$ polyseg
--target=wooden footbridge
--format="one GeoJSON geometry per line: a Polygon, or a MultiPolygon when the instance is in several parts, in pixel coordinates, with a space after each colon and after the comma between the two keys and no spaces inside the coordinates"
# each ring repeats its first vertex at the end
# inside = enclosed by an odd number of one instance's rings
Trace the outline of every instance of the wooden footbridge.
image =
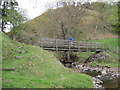
{"type": "Polygon", "coordinates": [[[89,51],[94,52],[101,52],[101,51],[105,50],[105,48],[104,44],[97,42],[92,42],[78,41],[72,41],[72,42],[68,40],[56,39],[44,38],[40,40],[40,45],[43,49],[47,50],[60,51],[66,51],[81,52],[85,52],[89,51]]]}

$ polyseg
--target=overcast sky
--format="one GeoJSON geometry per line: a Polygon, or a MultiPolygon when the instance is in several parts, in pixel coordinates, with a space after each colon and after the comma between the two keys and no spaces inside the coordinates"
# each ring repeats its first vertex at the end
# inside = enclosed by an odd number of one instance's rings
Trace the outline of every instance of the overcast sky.
{"type": "Polygon", "coordinates": [[[17,0],[19,4],[19,7],[25,9],[27,12],[28,17],[31,19],[42,14],[46,9],[46,4],[49,3],[53,3],[57,0],[17,0]]]}
{"type": "MultiPolygon", "coordinates": [[[[54,3],[60,0],[17,0],[19,4],[19,7],[25,9],[27,11],[26,13],[27,13],[29,19],[32,19],[35,18],[37,16],[41,15],[42,13],[46,11],[46,4],[54,3]]],[[[91,1],[102,1],[103,2],[103,1],[118,1],[118,0],[91,0],[91,1]]],[[[68,1],[70,1],[68,0],[68,1]]],[[[78,1],[78,0],[77,0],[78,1]]],[[[82,1],[83,1],[83,0],[82,1]]],[[[85,0],[84,0],[85,1],[85,0]]],[[[88,0],[87,0],[88,1],[88,0]]]]}

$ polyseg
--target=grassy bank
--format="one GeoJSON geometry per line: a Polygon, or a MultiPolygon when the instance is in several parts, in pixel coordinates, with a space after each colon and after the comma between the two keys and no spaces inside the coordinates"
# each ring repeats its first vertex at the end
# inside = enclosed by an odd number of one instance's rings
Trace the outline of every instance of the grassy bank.
{"type": "Polygon", "coordinates": [[[90,65],[94,66],[99,65],[100,66],[104,66],[115,67],[120,67],[119,64],[120,66],[120,63],[116,62],[117,63],[111,63],[113,62],[108,63],[95,61],[90,65]]]}
{"type": "Polygon", "coordinates": [[[118,50],[118,45],[119,47],[118,43],[118,39],[120,38],[108,38],[110,39],[106,39],[97,41],[94,42],[101,42],[109,47],[106,47],[110,50],[102,52],[109,55],[109,58],[105,60],[100,60],[102,61],[98,60],[100,61],[95,61],[92,63],[90,64],[93,66],[100,65],[101,66],[105,66],[116,67],[120,67],[119,65],[120,65],[119,59],[118,56],[119,55],[118,50]]]}
{"type": "Polygon", "coordinates": [[[120,38],[108,38],[110,39],[106,39],[95,41],[93,42],[101,42],[107,45],[110,45],[114,47],[118,47],[118,39],[120,38]]]}
{"type": "MultiPolygon", "coordinates": [[[[116,53],[114,53],[107,51],[103,51],[105,52],[101,52],[101,54],[107,55],[110,57],[106,59],[99,59],[92,62],[91,65],[94,66],[98,65],[103,66],[117,67],[120,67],[120,64],[118,56],[116,53]]],[[[85,62],[85,60],[91,55],[95,53],[93,52],[80,52],[82,53],[77,53],[78,56],[82,58],[82,59],[79,60],[79,62],[85,62]]]]}
{"type": "Polygon", "coordinates": [[[2,86],[6,88],[91,88],[93,87],[93,83],[91,77],[87,75],[78,73],[73,71],[69,69],[64,67],[54,56],[54,55],[47,51],[45,51],[38,47],[37,46],[27,45],[14,41],[10,40],[4,33],[2,36],[2,49],[3,63],[2,67],[4,70],[2,73],[3,74],[2,81],[3,85],[2,86]],[[12,70],[6,70],[7,69],[14,69],[12,70]]]}

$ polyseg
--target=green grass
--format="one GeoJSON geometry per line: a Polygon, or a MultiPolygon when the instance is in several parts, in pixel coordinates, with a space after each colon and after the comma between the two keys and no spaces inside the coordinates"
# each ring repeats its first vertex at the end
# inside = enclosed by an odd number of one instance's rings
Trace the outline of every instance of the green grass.
{"type": "Polygon", "coordinates": [[[93,42],[100,42],[108,46],[107,48],[110,50],[106,52],[103,52],[109,54],[109,59],[105,60],[101,60],[92,62],[91,65],[94,66],[98,65],[103,66],[117,67],[120,67],[119,64],[120,64],[118,56],[119,56],[118,49],[118,39],[120,38],[111,38],[102,40],[96,41],[93,42]]]}
{"type": "Polygon", "coordinates": [[[80,52],[76,54],[79,54],[77,55],[86,60],[87,59],[89,59],[87,58],[95,52],[80,52]]]}
{"type": "Polygon", "coordinates": [[[114,47],[118,47],[118,39],[120,38],[111,38],[107,39],[95,41],[93,42],[101,42],[105,44],[106,45],[110,45],[114,47]]]}
{"type": "Polygon", "coordinates": [[[120,63],[116,62],[117,63],[108,62],[110,63],[100,62],[94,61],[91,65],[91,66],[95,66],[99,65],[100,66],[104,66],[115,67],[120,67],[119,64],[120,66],[120,63]]]}
{"type": "Polygon", "coordinates": [[[90,76],[73,71],[68,68],[66,68],[55,58],[53,54],[47,51],[43,50],[37,46],[27,45],[20,43],[19,42],[10,40],[6,35],[2,33],[2,53],[3,59],[2,63],[2,68],[14,68],[17,70],[13,71],[3,71],[2,74],[2,86],[5,88],[93,88],[93,84],[92,80],[90,76]],[[15,58],[15,56],[22,56],[22,58],[20,59],[15,58]],[[21,51],[26,51],[26,53],[18,53],[21,51]]]}
{"type": "Polygon", "coordinates": [[[119,54],[117,53],[119,53],[118,50],[118,42],[119,38],[111,38],[102,40],[96,41],[93,42],[100,42],[104,44],[105,48],[108,48],[111,52],[119,54]]]}

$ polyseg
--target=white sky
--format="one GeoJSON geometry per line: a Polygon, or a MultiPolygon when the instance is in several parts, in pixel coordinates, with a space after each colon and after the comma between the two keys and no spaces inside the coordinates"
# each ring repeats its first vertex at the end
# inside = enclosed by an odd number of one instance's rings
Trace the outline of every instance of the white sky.
{"type": "Polygon", "coordinates": [[[17,0],[19,4],[19,7],[25,9],[27,12],[28,17],[31,19],[36,18],[34,17],[41,15],[44,11],[45,13],[46,8],[46,4],[49,3],[53,3],[57,0],[17,0]]]}
{"type": "MultiPolygon", "coordinates": [[[[26,12],[28,16],[29,20],[30,19],[36,18],[35,17],[40,15],[44,12],[46,11],[46,4],[51,3],[53,3],[58,1],[60,0],[17,0],[19,4],[19,7],[24,9],[28,12],[26,12]]],[[[90,0],[93,1],[100,1],[98,2],[102,1],[100,2],[107,1],[120,1],[118,0],[90,0]]],[[[83,1],[87,1],[89,0],[85,0],[83,1]]],[[[75,0],[77,1],[79,0],[75,0]]],[[[84,0],[80,0],[82,1],[84,0]]],[[[69,1],[70,0],[68,0],[68,1],[69,1]]]]}

